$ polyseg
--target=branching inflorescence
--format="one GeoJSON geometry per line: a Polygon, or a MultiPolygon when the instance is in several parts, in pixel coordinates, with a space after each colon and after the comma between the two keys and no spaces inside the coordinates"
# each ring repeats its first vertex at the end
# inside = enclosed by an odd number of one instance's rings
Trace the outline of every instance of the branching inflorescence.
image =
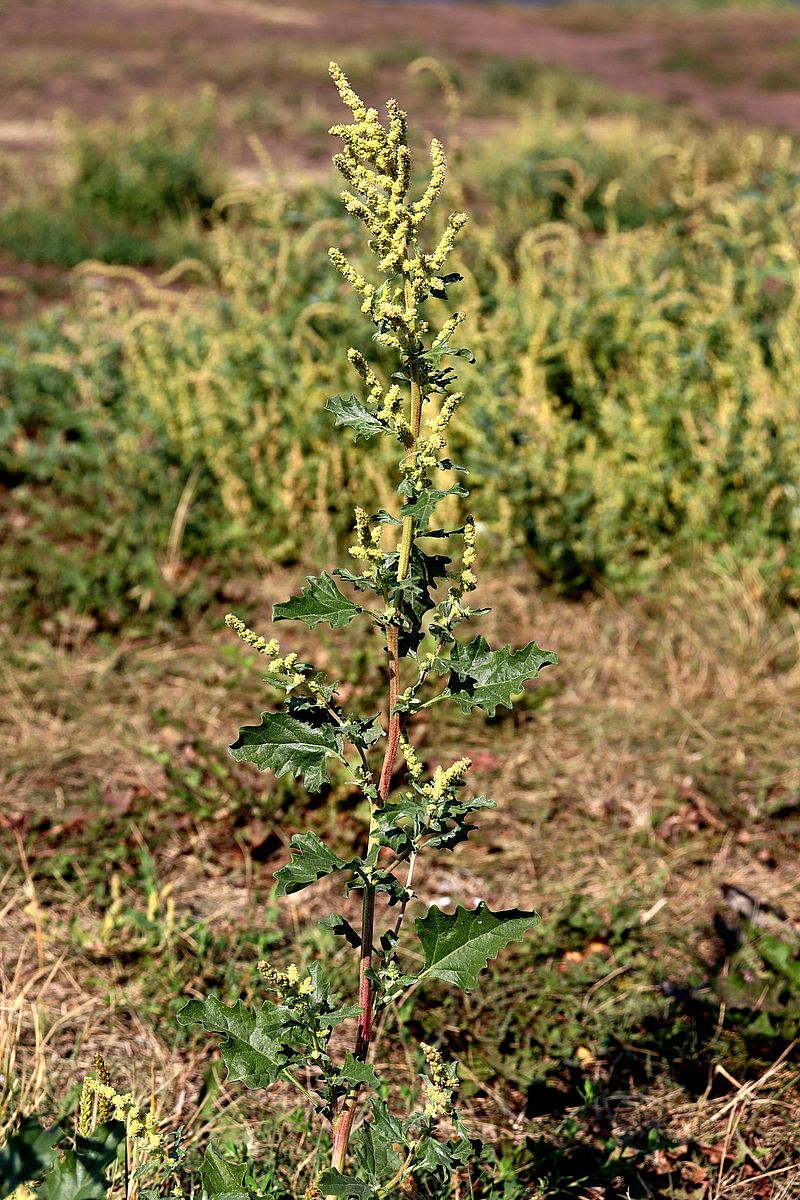
{"type": "Polygon", "coordinates": [[[223,1035],[222,1051],[231,1077],[256,1088],[291,1079],[332,1127],[332,1161],[310,1188],[309,1195],[386,1197],[429,1174],[445,1181],[475,1153],[454,1107],[456,1064],[445,1062],[438,1047],[421,1046],[426,1068],[420,1109],[403,1118],[392,1114],[369,1054],[374,1017],[425,979],[439,979],[470,991],[489,959],[536,924],[534,912],[458,908],[450,915],[433,906],[416,918],[417,956],[405,953],[412,934],[405,926],[417,861],[423,852],[451,851],[471,834],[470,815],[493,804],[465,787],[471,759],[432,764],[421,761],[411,740],[415,716],[445,701],[493,715],[498,705],[510,706],[525,684],[556,657],[532,642],[519,650],[491,649],[483,636],[461,641],[455,631],[487,610],[470,608],[469,596],[476,586],[476,528],[470,515],[456,528],[441,528],[433,518],[444,498],[468,496],[446,451],[448,429],[462,401],[451,360],[472,355],[452,342],[466,314],[452,311],[435,331],[422,309],[431,299],[442,303],[460,276],[445,265],[467,216],[454,211],[431,250],[424,250],[420,234],[445,183],[446,159],[440,142],[431,142],[429,180],[414,201],[406,115],[394,100],[387,101],[387,124],[359,98],[336,63],[329,72],[353,119],[330,130],[343,144],[333,160],[346,181],[343,205],[367,230],[369,248],[377,261],[377,282],[369,278],[336,247],[329,250],[331,262],[355,291],[375,327],[374,341],[400,361],[387,382],[356,348],[347,353],[365,394],[331,397],[325,408],[360,441],[384,436],[398,443],[398,512],[356,510],[351,567],[309,578],[300,594],[274,607],[273,619],[343,627],[356,620],[369,620],[382,641],[388,676],[387,714],[346,712],[335,680],[230,614],[226,621],[245,643],[270,660],[266,680],[285,695],[281,710],[264,712],[258,725],[243,727],[230,750],[236,759],[301,778],[310,792],[324,787],[332,763],[363,793],[371,813],[365,854],[344,860],[311,831],[293,836],[291,860],[276,873],[279,896],[296,892],[335,872],[342,875],[346,892],[361,893],[361,931],[335,913],[324,924],[353,947],[359,959],[358,1003],[340,1005],[329,992],[320,962],[307,971],[258,964],[266,986],[276,996],[254,1011],[211,998],[189,1001],[178,1018],[223,1035]],[[337,1054],[336,1027],[355,1019],[353,1048],[337,1054]],[[457,563],[441,550],[461,541],[457,563]],[[402,783],[395,785],[398,754],[404,762],[402,783]]]}

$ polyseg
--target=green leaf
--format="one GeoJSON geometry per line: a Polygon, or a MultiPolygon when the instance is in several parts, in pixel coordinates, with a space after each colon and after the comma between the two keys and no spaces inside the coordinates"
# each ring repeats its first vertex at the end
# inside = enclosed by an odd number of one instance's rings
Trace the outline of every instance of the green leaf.
{"type": "Polygon", "coordinates": [[[253,1013],[239,1000],[232,1006],[228,1006],[213,996],[202,1000],[191,1000],[177,1013],[177,1022],[182,1025],[201,1024],[207,1031],[222,1034],[221,1050],[230,1081],[241,1081],[249,1088],[267,1087],[274,1083],[281,1072],[293,1059],[292,1048],[286,1045],[287,1024],[291,1016],[286,1010],[267,1001],[253,1013]]]}
{"type": "Polygon", "coordinates": [[[90,1138],[77,1137],[74,1150],[69,1150],[62,1160],[54,1163],[37,1192],[37,1196],[43,1200],[106,1200],[108,1189],[105,1171],[117,1157],[117,1152],[125,1137],[125,1124],[118,1121],[112,1121],[97,1128],[90,1138]]]}
{"type": "Polygon", "coordinates": [[[243,1186],[244,1177],[246,1172],[246,1165],[232,1163],[222,1157],[213,1146],[209,1146],[206,1150],[201,1168],[202,1183],[209,1200],[220,1200],[224,1197],[229,1200],[233,1197],[239,1197],[243,1200],[249,1200],[249,1193],[243,1186]]]}
{"type": "Polygon", "coordinates": [[[356,442],[361,439],[368,440],[377,434],[387,432],[388,428],[362,400],[351,394],[347,398],[337,395],[329,398],[326,402],[325,409],[336,417],[335,426],[351,426],[354,430],[354,438],[356,442]]]}
{"type": "Polygon", "coordinates": [[[345,1051],[344,1062],[338,1073],[340,1080],[348,1084],[356,1084],[365,1085],[373,1089],[377,1090],[381,1084],[372,1065],[361,1061],[355,1058],[349,1050],[345,1051]]]}
{"type": "Polygon", "coordinates": [[[437,978],[469,991],[477,986],[478,975],[497,954],[510,943],[521,939],[528,930],[539,922],[537,913],[512,910],[493,913],[482,902],[473,912],[459,906],[454,914],[446,914],[433,905],[424,916],[416,919],[417,934],[425,954],[425,962],[419,978],[437,978]]]}
{"type": "Polygon", "coordinates": [[[525,682],[536,677],[543,666],[557,663],[557,657],[553,652],[542,650],[534,641],[514,652],[509,645],[495,651],[490,648],[484,636],[480,635],[467,644],[456,642],[452,648],[448,659],[439,659],[440,668],[450,668],[452,676],[447,691],[466,714],[475,706],[482,708],[488,715],[493,716],[498,705],[513,707],[513,696],[521,691],[525,682]]]}
{"type": "Polygon", "coordinates": [[[54,1146],[63,1135],[59,1127],[44,1129],[35,1116],[24,1116],[17,1130],[0,1149],[0,1200],[4,1200],[14,1192],[19,1185],[38,1179],[52,1163],[56,1153],[54,1146]]]}
{"type": "Polygon", "coordinates": [[[412,502],[404,505],[402,509],[403,517],[411,516],[418,520],[420,533],[424,533],[427,529],[430,518],[440,501],[450,495],[465,497],[469,494],[461,485],[457,484],[445,490],[431,487],[421,491],[412,502]]]}
{"type": "Polygon", "coordinates": [[[361,946],[361,940],[360,936],[351,924],[340,913],[332,913],[320,920],[320,926],[329,930],[338,936],[342,936],[352,947],[357,948],[361,946]]]}
{"type": "Polygon", "coordinates": [[[369,1185],[343,1175],[337,1170],[333,1168],[328,1168],[315,1180],[321,1194],[347,1198],[351,1200],[371,1200],[375,1195],[374,1189],[369,1185]]]}
{"type": "Polygon", "coordinates": [[[341,751],[341,737],[333,723],[313,726],[286,713],[261,713],[261,724],[257,726],[245,726],[240,729],[238,739],[230,746],[230,753],[235,760],[252,762],[261,770],[273,770],[278,777],[290,772],[297,777],[303,775],[305,788],[311,792],[319,791],[327,780],[326,758],[333,756],[343,761],[341,751]]]}
{"type": "Polygon", "coordinates": [[[42,1200],[106,1200],[108,1189],[107,1182],[102,1178],[97,1178],[78,1158],[75,1151],[69,1150],[61,1161],[55,1164],[48,1173],[36,1195],[42,1200]]]}
{"type": "Polygon", "coordinates": [[[273,621],[288,620],[300,620],[313,629],[321,622],[327,622],[333,629],[345,626],[356,616],[364,611],[362,607],[349,600],[338,588],[334,580],[326,571],[318,577],[308,577],[309,588],[303,588],[299,596],[294,596],[289,601],[273,606],[273,621]]]}
{"type": "Polygon", "coordinates": [[[393,1176],[406,1157],[408,1146],[408,1122],[404,1125],[390,1114],[384,1101],[377,1097],[372,1097],[370,1101],[372,1112],[371,1120],[364,1122],[357,1132],[354,1145],[356,1160],[362,1173],[373,1183],[377,1185],[393,1176]]]}
{"type": "Polygon", "coordinates": [[[275,873],[275,877],[278,882],[277,896],[282,897],[299,891],[328,875],[337,871],[350,868],[360,860],[356,859],[347,861],[342,859],[329,849],[314,832],[293,835],[289,848],[294,852],[289,862],[275,873]]]}

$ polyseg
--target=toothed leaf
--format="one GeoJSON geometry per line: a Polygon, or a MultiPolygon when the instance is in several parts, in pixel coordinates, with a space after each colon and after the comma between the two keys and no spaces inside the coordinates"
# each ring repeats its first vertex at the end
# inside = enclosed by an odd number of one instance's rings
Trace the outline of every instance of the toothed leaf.
{"type": "Polygon", "coordinates": [[[455,642],[448,658],[438,660],[439,669],[450,669],[451,676],[447,691],[466,714],[476,705],[493,717],[499,704],[512,709],[514,695],[522,691],[525,682],[536,678],[541,668],[557,662],[557,657],[553,652],[542,650],[534,641],[519,650],[512,650],[509,645],[495,651],[490,648],[484,636],[480,635],[468,643],[455,642]]]}
{"type": "Polygon", "coordinates": [[[336,417],[335,426],[350,426],[354,431],[354,439],[357,443],[360,439],[368,440],[377,434],[387,432],[387,427],[363,401],[351,394],[348,398],[337,395],[329,398],[326,402],[325,409],[336,417]]]}
{"type": "Polygon", "coordinates": [[[201,1169],[201,1176],[204,1190],[209,1200],[249,1200],[251,1194],[243,1185],[247,1165],[233,1163],[223,1158],[212,1145],[206,1149],[201,1169]]]}
{"type": "Polygon", "coordinates": [[[249,1010],[241,1000],[229,1007],[212,995],[203,1000],[190,1000],[177,1014],[178,1024],[185,1025],[200,1024],[208,1031],[222,1035],[221,1050],[230,1081],[241,1081],[249,1088],[261,1088],[273,1084],[283,1069],[293,1060],[291,1048],[286,1045],[287,1025],[291,1014],[268,1001],[254,1011],[249,1010]]]}
{"type": "Polygon", "coordinates": [[[261,713],[261,724],[257,726],[245,726],[240,729],[238,738],[230,747],[231,756],[238,761],[251,761],[261,770],[273,770],[278,777],[290,772],[296,777],[303,776],[304,784],[309,792],[318,792],[328,780],[326,760],[332,756],[344,761],[341,752],[341,736],[333,724],[321,724],[313,726],[286,713],[261,713]]]}
{"type": "Polygon", "coordinates": [[[418,978],[436,978],[455,985],[468,992],[477,986],[479,973],[486,968],[489,959],[493,958],[510,943],[521,939],[539,920],[537,913],[512,910],[494,913],[482,902],[473,912],[459,906],[454,914],[446,914],[433,905],[424,916],[416,919],[417,934],[425,955],[425,962],[418,978]]]}
{"type": "Polygon", "coordinates": [[[316,1179],[320,1194],[345,1198],[345,1200],[371,1200],[375,1195],[374,1189],[369,1185],[343,1175],[337,1170],[333,1168],[328,1168],[316,1179]]]}
{"type": "Polygon", "coordinates": [[[334,580],[326,571],[318,577],[307,577],[308,587],[302,589],[300,595],[273,607],[273,620],[297,620],[303,622],[313,629],[321,622],[327,622],[333,628],[340,628],[346,625],[356,616],[364,611],[362,607],[349,600],[338,588],[334,580]]]}
{"type": "Polygon", "coordinates": [[[357,859],[345,861],[330,850],[314,832],[293,835],[290,845],[292,856],[289,862],[274,874],[278,884],[277,894],[279,897],[292,894],[309,886],[325,876],[340,870],[351,868],[357,859]]]}
{"type": "Polygon", "coordinates": [[[345,1051],[344,1062],[338,1073],[340,1081],[347,1084],[360,1084],[365,1085],[377,1091],[380,1085],[374,1068],[371,1064],[362,1062],[354,1057],[349,1050],[345,1051]]]}

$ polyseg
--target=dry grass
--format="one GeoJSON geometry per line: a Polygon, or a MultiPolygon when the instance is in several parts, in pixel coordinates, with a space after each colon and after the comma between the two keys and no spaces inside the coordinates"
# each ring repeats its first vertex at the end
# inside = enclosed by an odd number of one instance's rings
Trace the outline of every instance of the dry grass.
{"type": "MultiPolygon", "coordinates": [[[[254,716],[262,696],[257,670],[217,628],[177,642],[97,644],[80,624],[61,622],[51,644],[8,645],[2,673],[0,844],[7,860],[0,890],[3,926],[0,1055],[14,1084],[3,1118],[8,1123],[15,1108],[53,1110],[76,1084],[99,1046],[124,1086],[145,1097],[154,1087],[160,1109],[199,1145],[227,1102],[254,1138],[259,1116],[251,1098],[214,1083],[208,1101],[197,1108],[208,1066],[207,1045],[174,1041],[168,1018],[154,1018],[160,972],[191,990],[205,986],[201,931],[229,936],[224,987],[248,990],[252,950],[244,931],[274,926],[276,912],[265,898],[291,828],[334,818],[323,806],[310,817],[289,810],[283,830],[273,808],[287,799],[265,780],[227,765],[223,748],[240,721],[254,716]],[[104,828],[113,849],[100,851],[104,828]],[[144,909],[154,918],[141,933],[144,909]]],[[[546,917],[575,894],[601,914],[626,897],[636,903],[648,950],[665,979],[684,979],[714,952],[713,924],[722,882],[732,882],[797,919],[799,828],[791,813],[800,787],[800,622],[794,612],[773,613],[754,580],[709,572],[680,579],[667,596],[622,604],[604,595],[577,604],[537,594],[524,574],[487,586],[481,599],[493,605],[491,635],[518,642],[528,635],[559,651],[560,665],[541,680],[547,697],[520,717],[471,727],[468,750],[476,761],[477,785],[501,802],[481,823],[481,836],[417,881],[424,900],[491,898],[493,906],[534,904],[546,917]]],[[[676,1142],[706,1147],[702,1197],[790,1195],[799,1182],[786,1157],[798,1132],[796,1048],[748,1073],[720,1048],[704,1096],[691,1096],[664,1078],[652,1086],[619,1086],[604,1096],[607,1124],[621,1133],[654,1122],[676,1142]]],[[[510,1081],[483,1079],[470,1105],[478,1128],[514,1138],[537,1127],[524,1118],[525,1095],[510,1081]]],[[[337,902],[324,885],[283,902],[276,953],[313,953],[315,920],[337,902]]],[[[583,1002],[614,1020],[616,1007],[652,993],[653,980],[636,977],[636,963],[612,959],[583,1002]]],[[[236,603],[254,621],[292,582],[278,575],[243,588],[236,603]]],[[[423,732],[421,751],[443,755],[462,746],[459,728],[423,732]]],[[[345,799],[336,834],[346,839],[359,828],[345,799]]],[[[653,1170],[690,1170],[665,1150],[653,1170]]]]}

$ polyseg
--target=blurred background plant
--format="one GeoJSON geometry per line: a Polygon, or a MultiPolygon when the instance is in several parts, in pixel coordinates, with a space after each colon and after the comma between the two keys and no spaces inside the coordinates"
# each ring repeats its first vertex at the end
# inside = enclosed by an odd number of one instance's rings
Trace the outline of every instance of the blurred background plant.
{"type": "MultiPolygon", "coordinates": [[[[798,157],[789,139],[774,135],[692,131],[676,116],[669,131],[626,113],[600,122],[564,118],[551,108],[525,117],[499,150],[478,149],[461,175],[478,220],[460,250],[473,317],[467,333],[483,367],[461,446],[498,563],[525,560],[549,583],[572,592],[600,583],[622,593],[656,584],[668,567],[708,553],[733,566],[757,563],[768,591],[797,600],[800,517],[800,432],[793,356],[800,318],[798,157]],[[515,453],[502,449],[509,432],[515,453]]],[[[206,222],[198,256],[154,277],[94,262],[79,268],[70,319],[55,311],[12,332],[0,361],[4,395],[2,468],[12,536],[5,542],[5,601],[34,615],[54,606],[75,606],[114,626],[130,611],[197,612],[240,567],[242,548],[255,537],[263,566],[331,552],[349,525],[355,475],[351,452],[330,443],[318,402],[338,386],[328,342],[364,337],[317,251],[326,238],[352,236],[319,186],[285,190],[270,172],[263,183],[225,191],[204,165],[213,108],[211,97],[189,119],[155,105],[139,107],[128,129],[100,127],[78,140],[78,171],[67,192],[99,231],[108,212],[129,229],[133,213],[160,232],[206,222]]],[[[376,508],[387,503],[382,465],[363,481],[376,508]]]]}

